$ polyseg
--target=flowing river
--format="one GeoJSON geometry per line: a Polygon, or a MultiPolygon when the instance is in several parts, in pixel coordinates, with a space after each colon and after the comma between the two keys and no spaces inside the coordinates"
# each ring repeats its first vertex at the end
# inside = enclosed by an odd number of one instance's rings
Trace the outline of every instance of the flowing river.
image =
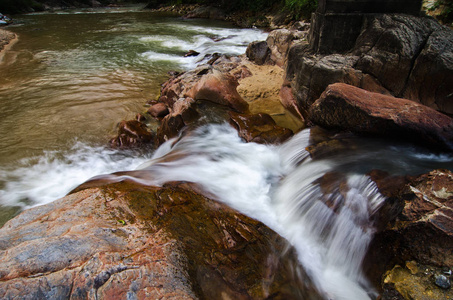
{"type": "Polygon", "coordinates": [[[301,263],[318,289],[329,299],[372,299],[377,296],[361,272],[361,264],[374,230],[371,219],[385,199],[378,192],[375,185],[365,174],[376,168],[394,174],[417,174],[437,168],[453,169],[453,157],[449,155],[435,155],[411,145],[348,136],[344,141],[351,146],[313,160],[305,148],[316,143],[317,134],[314,130],[304,129],[283,145],[269,146],[243,142],[232,128],[225,124],[213,124],[198,128],[178,140],[168,141],[153,153],[112,150],[104,146],[114,131],[117,120],[132,118],[146,100],[157,96],[159,84],[166,79],[165,71],[187,69],[196,64],[196,58],[183,58],[184,53],[192,49],[203,54],[217,52],[241,55],[250,41],[264,39],[266,35],[258,30],[233,28],[218,22],[182,19],[135,10],[123,11],[74,12],[20,16],[11,30],[19,34],[20,40],[7,55],[0,69],[0,94],[1,108],[0,202],[4,221],[20,209],[53,201],[92,176],[112,181],[132,179],[144,184],[161,185],[167,181],[185,180],[199,183],[219,200],[264,223],[288,239],[296,249],[301,263]],[[131,171],[124,173],[107,175],[116,171],[131,171]]]}
{"type": "Polygon", "coordinates": [[[106,147],[109,139],[115,134],[117,123],[123,119],[133,119],[136,113],[144,111],[146,100],[157,98],[161,84],[168,78],[167,72],[173,70],[186,70],[196,65],[206,54],[219,53],[235,55],[243,54],[250,41],[265,39],[266,34],[259,30],[234,28],[228,23],[206,20],[185,20],[170,14],[160,14],[142,10],[138,7],[70,11],[48,14],[44,13],[16,16],[14,25],[7,28],[19,35],[19,40],[5,56],[0,66],[0,206],[0,225],[20,209],[49,202],[63,196],[71,189],[93,176],[104,173],[132,169],[152,154],[112,150],[106,147]],[[200,52],[199,57],[183,57],[190,49],[200,52]]]}

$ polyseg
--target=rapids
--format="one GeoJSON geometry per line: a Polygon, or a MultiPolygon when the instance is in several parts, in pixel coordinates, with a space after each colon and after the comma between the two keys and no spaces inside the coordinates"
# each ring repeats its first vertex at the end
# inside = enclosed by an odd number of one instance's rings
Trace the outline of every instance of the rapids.
{"type": "Polygon", "coordinates": [[[445,155],[428,156],[421,150],[408,145],[396,146],[385,141],[352,137],[347,137],[350,148],[319,159],[312,159],[305,149],[316,142],[316,133],[312,134],[310,129],[303,130],[284,144],[277,146],[246,143],[239,138],[235,129],[226,124],[211,124],[199,128],[180,137],[168,141],[157,150],[151,159],[140,166],[134,171],[93,177],[113,183],[130,179],[141,184],[160,186],[169,181],[185,181],[198,183],[207,193],[243,213],[261,221],[289,240],[298,252],[300,261],[318,289],[325,294],[326,299],[373,299],[377,296],[362,272],[362,261],[375,230],[370,218],[377,212],[385,199],[378,191],[376,185],[365,174],[373,169],[381,169],[395,174],[428,171],[427,166],[441,165],[453,167],[453,157],[445,155]],[[376,159],[377,154],[385,155],[387,159],[376,159]],[[412,166],[402,171],[401,166],[412,166]],[[388,157],[394,157],[389,163],[388,157]]]}

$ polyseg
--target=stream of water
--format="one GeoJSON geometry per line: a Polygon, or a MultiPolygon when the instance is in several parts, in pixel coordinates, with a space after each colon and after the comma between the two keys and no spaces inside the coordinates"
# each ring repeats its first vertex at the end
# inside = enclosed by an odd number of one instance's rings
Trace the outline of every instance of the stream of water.
{"type": "Polygon", "coordinates": [[[144,105],[147,100],[157,98],[161,83],[168,78],[167,72],[173,70],[181,71],[193,68],[206,54],[219,53],[233,55],[243,54],[250,41],[266,39],[266,34],[257,29],[238,29],[225,22],[206,20],[186,20],[170,14],[155,13],[135,7],[88,10],[80,10],[22,15],[14,17],[15,24],[7,29],[18,34],[19,40],[6,54],[0,66],[0,225],[20,209],[47,203],[63,196],[71,189],[95,175],[134,168],[151,156],[151,152],[117,151],[104,147],[115,133],[117,123],[123,119],[133,119],[136,113],[145,110],[144,105]],[[201,53],[196,57],[183,57],[190,49],[201,53]]]}
{"type": "Polygon", "coordinates": [[[208,125],[187,133],[182,138],[168,141],[153,153],[112,150],[104,146],[112,134],[119,119],[131,119],[147,99],[157,95],[160,82],[164,82],[167,70],[191,68],[198,58],[184,58],[182,54],[193,49],[203,54],[217,52],[241,55],[250,41],[265,39],[265,34],[258,30],[235,29],[223,23],[199,20],[188,20],[140,11],[135,8],[128,10],[75,11],[58,14],[37,14],[16,17],[16,24],[9,29],[19,34],[19,42],[6,55],[0,67],[0,129],[0,203],[4,221],[20,209],[47,203],[63,196],[75,186],[94,176],[114,181],[130,179],[146,184],[161,185],[168,181],[184,180],[198,183],[219,200],[264,223],[288,239],[296,249],[301,263],[326,299],[374,299],[376,295],[361,271],[362,260],[374,231],[371,219],[384,200],[366,174],[372,169],[380,169],[395,175],[422,173],[435,168],[453,168],[453,156],[435,155],[410,145],[399,145],[377,139],[349,138],[350,148],[313,160],[305,149],[316,142],[316,132],[306,129],[281,146],[271,146],[243,142],[228,124],[208,125]],[[108,175],[114,171],[131,171],[125,175],[108,175]]]}

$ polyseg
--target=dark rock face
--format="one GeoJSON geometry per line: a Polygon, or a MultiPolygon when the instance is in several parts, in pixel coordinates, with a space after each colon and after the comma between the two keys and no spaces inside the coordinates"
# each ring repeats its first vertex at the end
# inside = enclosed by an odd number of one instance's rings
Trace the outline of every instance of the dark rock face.
{"type": "Polygon", "coordinates": [[[230,122],[238,131],[239,136],[248,142],[254,142],[264,144],[278,144],[283,142],[292,136],[293,132],[289,129],[278,126],[269,114],[241,114],[233,112],[230,112],[230,122]]]}
{"type": "Polygon", "coordinates": [[[266,41],[256,41],[249,44],[246,50],[246,54],[249,60],[259,65],[262,65],[271,61],[270,58],[270,54],[271,52],[269,47],[266,41]]]}
{"type": "Polygon", "coordinates": [[[118,135],[110,141],[111,146],[116,147],[131,147],[139,145],[150,144],[154,143],[155,134],[147,128],[145,124],[140,122],[136,120],[131,120],[127,121],[121,121],[118,128],[118,135]]]}
{"type": "MultiPolygon", "coordinates": [[[[435,279],[446,268],[447,273],[453,262],[453,192],[453,172],[446,170],[435,170],[425,174],[411,179],[406,177],[407,184],[401,185],[399,189],[392,188],[391,196],[391,203],[387,203],[396,213],[384,229],[377,233],[370,246],[367,261],[372,264],[369,269],[375,282],[383,284],[383,299],[447,299],[453,296],[451,289],[447,290],[435,285],[435,279]],[[384,274],[382,278],[375,278],[384,274]]],[[[382,179],[377,181],[380,191],[382,186],[382,179]]],[[[388,210],[380,213],[387,213],[392,210],[388,210]]]]}
{"type": "Polygon", "coordinates": [[[309,112],[310,120],[318,125],[328,128],[333,128],[353,131],[353,132],[379,135],[389,137],[405,138],[434,149],[448,151],[453,150],[453,119],[430,108],[412,101],[370,92],[342,83],[337,83],[329,86],[317,101],[311,107],[309,112]]]}
{"type": "Polygon", "coordinates": [[[447,114],[452,114],[453,90],[453,31],[438,24],[434,19],[403,15],[370,15],[365,18],[362,31],[358,37],[352,50],[347,54],[313,55],[308,44],[296,44],[289,49],[286,73],[286,78],[295,92],[297,103],[303,114],[311,105],[321,94],[328,85],[337,82],[347,83],[370,91],[383,93],[416,101],[447,114]]]}
{"type": "Polygon", "coordinates": [[[232,299],[263,299],[271,296],[277,299],[320,299],[319,295],[307,286],[309,280],[302,270],[297,270],[297,258],[293,250],[289,249],[287,242],[262,224],[199,194],[196,187],[188,184],[174,183],[161,187],[146,187],[126,182],[122,182],[80,191],[49,204],[28,210],[8,222],[0,231],[0,299],[24,298],[37,299],[124,299],[129,298],[146,299],[163,298],[190,299],[219,299],[225,297],[232,299]]]}

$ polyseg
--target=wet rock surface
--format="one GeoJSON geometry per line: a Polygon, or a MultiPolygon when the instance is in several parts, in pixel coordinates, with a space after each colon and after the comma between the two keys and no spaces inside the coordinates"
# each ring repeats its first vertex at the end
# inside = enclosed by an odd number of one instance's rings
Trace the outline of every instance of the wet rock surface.
{"type": "Polygon", "coordinates": [[[262,224],[200,194],[197,187],[184,183],[170,183],[162,187],[144,187],[127,181],[79,191],[47,205],[28,210],[6,223],[0,232],[0,298],[5,299],[21,298],[96,299],[131,298],[148,299],[152,298],[203,299],[261,299],[269,297],[276,299],[320,299],[319,295],[308,286],[309,280],[297,266],[297,259],[294,252],[282,238],[262,224]]]}
{"type": "MultiPolygon", "coordinates": [[[[370,247],[367,260],[370,277],[374,278],[375,284],[383,288],[383,299],[448,299],[452,297],[452,291],[447,286],[451,279],[451,267],[453,263],[453,196],[452,192],[453,178],[453,172],[446,170],[435,170],[411,179],[405,178],[408,183],[393,191],[387,207],[392,207],[393,217],[388,220],[386,227],[376,235],[370,247]],[[443,280],[439,275],[445,276],[443,280]],[[410,267],[414,265],[419,267],[410,267]]],[[[382,187],[378,180],[378,187],[382,187]]]]}
{"type": "Polygon", "coordinates": [[[127,121],[121,121],[118,127],[118,135],[110,141],[110,145],[114,147],[125,148],[154,144],[155,134],[147,128],[146,124],[141,122],[137,120],[131,120],[127,121]]]}
{"type": "Polygon", "coordinates": [[[317,101],[310,107],[309,116],[311,121],[323,127],[348,130],[358,133],[364,133],[378,135],[393,138],[403,138],[426,146],[433,149],[448,151],[453,150],[453,119],[428,107],[412,101],[370,92],[342,83],[337,83],[329,86],[317,101]]]}
{"type": "Polygon", "coordinates": [[[263,144],[280,144],[292,136],[293,132],[289,129],[278,126],[269,114],[241,114],[233,112],[230,112],[230,122],[238,131],[239,136],[248,142],[253,142],[263,144]]]}

